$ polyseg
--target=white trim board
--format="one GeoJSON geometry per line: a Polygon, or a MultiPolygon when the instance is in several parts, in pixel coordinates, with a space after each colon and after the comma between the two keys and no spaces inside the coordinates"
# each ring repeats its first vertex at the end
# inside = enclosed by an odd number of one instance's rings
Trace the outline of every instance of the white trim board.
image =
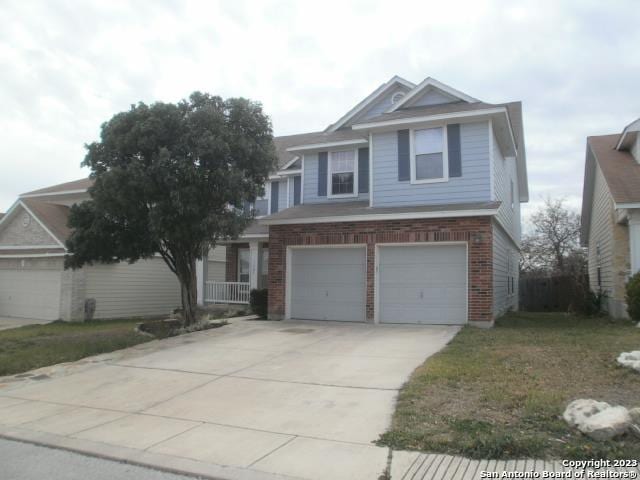
{"type": "Polygon", "coordinates": [[[498,212],[498,208],[494,209],[463,210],[455,211],[417,212],[382,214],[370,214],[354,215],[332,216],[309,218],[283,219],[275,219],[269,220],[267,217],[259,222],[264,225],[306,224],[321,223],[332,223],[389,220],[412,219],[451,218],[475,216],[495,216],[498,212]]]}
{"type": "Polygon", "coordinates": [[[392,106],[393,107],[387,111],[392,112],[397,110],[406,104],[430,87],[440,90],[449,95],[469,103],[477,103],[479,100],[441,82],[431,77],[426,77],[419,85],[414,88],[398,102],[392,106]]]}
{"type": "MultiPolygon", "coordinates": [[[[421,116],[400,118],[396,119],[382,121],[354,124],[352,127],[353,130],[364,130],[372,128],[393,126],[404,125],[414,123],[422,123],[461,118],[497,114],[504,113],[508,118],[508,113],[506,107],[491,108],[475,110],[453,112],[440,114],[421,116]]],[[[512,130],[510,124],[508,129],[512,130]]]]}
{"type": "Polygon", "coordinates": [[[334,132],[344,125],[350,120],[356,116],[364,110],[389,89],[397,84],[404,86],[410,89],[414,89],[416,85],[396,75],[385,83],[381,85],[344,115],[336,122],[325,129],[326,132],[334,132]]]}
{"type": "MultiPolygon", "coordinates": [[[[346,248],[364,248],[365,252],[365,275],[364,282],[365,286],[364,295],[364,304],[363,321],[359,323],[367,323],[366,312],[367,284],[367,270],[368,266],[367,257],[367,244],[338,244],[316,245],[288,245],[286,248],[285,283],[285,310],[284,319],[291,319],[291,281],[292,249],[323,249],[346,248]]],[[[350,322],[354,324],[359,322],[350,322]]]]}
{"type": "Polygon", "coordinates": [[[0,258],[4,259],[35,258],[58,257],[63,257],[67,254],[63,253],[46,253],[44,254],[0,254],[0,258]]]}
{"type": "Polygon", "coordinates": [[[30,198],[43,197],[54,196],[74,194],[87,193],[87,189],[78,189],[74,190],[70,190],[53,192],[43,193],[29,194],[25,194],[19,195],[19,198],[30,198]]]}
{"type": "Polygon", "coordinates": [[[60,246],[56,244],[49,244],[45,245],[0,245],[0,250],[23,250],[44,249],[50,249],[55,248],[59,250],[60,246]]]}
{"type": "MultiPolygon", "coordinates": [[[[465,285],[467,294],[465,305],[466,309],[465,313],[466,321],[465,325],[469,323],[469,246],[467,241],[434,241],[430,242],[409,242],[387,243],[375,243],[374,264],[374,323],[379,325],[380,321],[379,314],[380,314],[379,275],[379,265],[380,253],[378,249],[388,247],[405,247],[409,248],[416,247],[433,247],[449,245],[464,245],[465,249],[465,285]]],[[[419,324],[410,324],[413,325],[421,325],[419,324]]]]}
{"type": "Polygon", "coordinates": [[[326,148],[345,146],[353,145],[368,144],[368,139],[350,139],[352,140],[347,140],[331,142],[320,143],[303,145],[287,148],[287,152],[305,151],[316,150],[326,148]]]}

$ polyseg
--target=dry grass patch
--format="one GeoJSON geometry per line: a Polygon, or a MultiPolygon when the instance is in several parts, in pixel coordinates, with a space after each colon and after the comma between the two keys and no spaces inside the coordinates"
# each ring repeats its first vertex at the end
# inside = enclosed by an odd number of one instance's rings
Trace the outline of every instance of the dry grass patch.
{"type": "Polygon", "coordinates": [[[478,458],[640,458],[640,440],[629,435],[612,442],[595,442],[569,429],[561,418],[565,405],[577,398],[591,398],[629,407],[640,406],[640,374],[616,365],[615,360],[619,352],[640,349],[640,329],[627,322],[613,322],[606,318],[587,318],[557,314],[513,313],[499,320],[494,329],[484,330],[467,327],[442,351],[428,360],[414,372],[410,380],[401,390],[391,429],[381,437],[380,443],[397,448],[457,454],[478,458]]]}
{"type": "Polygon", "coordinates": [[[55,322],[43,325],[34,325],[0,331],[0,376],[11,375],[58,363],[75,361],[85,357],[110,352],[153,340],[153,337],[137,333],[135,329],[138,320],[103,320],[80,323],[55,322]]]}

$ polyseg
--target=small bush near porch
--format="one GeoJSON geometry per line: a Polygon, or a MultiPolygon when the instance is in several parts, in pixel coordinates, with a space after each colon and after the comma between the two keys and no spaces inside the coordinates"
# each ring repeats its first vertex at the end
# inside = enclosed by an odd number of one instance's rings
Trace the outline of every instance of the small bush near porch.
{"type": "Polygon", "coordinates": [[[560,417],[569,401],[579,398],[591,398],[630,408],[640,406],[640,375],[632,370],[617,366],[616,359],[620,352],[640,349],[640,329],[629,322],[613,322],[606,318],[579,317],[556,313],[513,313],[499,320],[494,329],[484,330],[465,327],[443,351],[432,357],[416,370],[401,392],[390,430],[381,437],[380,443],[396,448],[456,454],[480,458],[640,458],[640,439],[629,435],[610,442],[596,442],[570,429],[560,417]]]}

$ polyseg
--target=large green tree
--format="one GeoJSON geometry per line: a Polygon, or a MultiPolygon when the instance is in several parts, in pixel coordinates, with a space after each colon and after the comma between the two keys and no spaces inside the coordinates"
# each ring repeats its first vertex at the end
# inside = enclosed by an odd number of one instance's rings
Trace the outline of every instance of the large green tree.
{"type": "Polygon", "coordinates": [[[119,113],[102,125],[100,141],[89,144],[83,164],[91,169],[91,176],[95,181],[89,191],[91,199],[72,207],[69,222],[73,232],[67,242],[69,254],[65,260],[65,267],[74,269],[93,263],[133,262],[159,254],[180,282],[184,322],[188,325],[195,321],[196,295],[196,261],[222,238],[236,238],[251,221],[251,215],[241,207],[263,193],[263,186],[275,162],[275,151],[270,120],[264,113],[260,104],[241,98],[224,99],[195,91],[189,98],[176,104],[162,103],[133,105],[129,111],[119,113]]]}

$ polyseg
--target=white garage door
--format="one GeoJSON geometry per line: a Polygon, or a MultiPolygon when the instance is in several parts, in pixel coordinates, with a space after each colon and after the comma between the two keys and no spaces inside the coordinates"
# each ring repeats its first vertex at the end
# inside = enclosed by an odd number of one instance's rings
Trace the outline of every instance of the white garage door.
{"type": "Polygon", "coordinates": [[[378,268],[379,319],[381,323],[446,324],[465,324],[467,316],[467,285],[466,245],[440,245],[412,246],[380,246],[378,250],[379,257],[378,268]]]}
{"type": "Polygon", "coordinates": [[[61,280],[61,272],[53,270],[0,270],[0,316],[53,320],[59,319],[61,280]]]}
{"type": "Polygon", "coordinates": [[[296,319],[306,319],[363,322],[365,317],[366,248],[295,248],[291,250],[290,284],[290,317],[296,319]]]}

